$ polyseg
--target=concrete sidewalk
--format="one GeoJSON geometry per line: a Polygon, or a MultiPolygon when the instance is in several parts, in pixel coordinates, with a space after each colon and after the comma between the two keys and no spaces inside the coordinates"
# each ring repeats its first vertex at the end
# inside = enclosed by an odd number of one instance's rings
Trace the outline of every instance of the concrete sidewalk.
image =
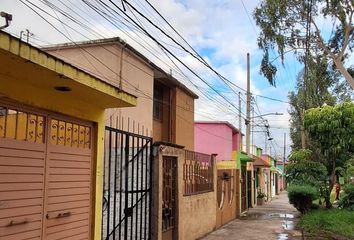
{"type": "Polygon", "coordinates": [[[283,192],[275,197],[274,197],[272,201],[264,205],[249,209],[249,211],[242,215],[242,218],[234,220],[203,238],[203,240],[219,240],[226,239],[249,240],[266,240],[277,239],[281,240],[294,239],[302,239],[302,233],[298,230],[294,229],[298,220],[299,213],[288,201],[287,192],[283,192]]]}

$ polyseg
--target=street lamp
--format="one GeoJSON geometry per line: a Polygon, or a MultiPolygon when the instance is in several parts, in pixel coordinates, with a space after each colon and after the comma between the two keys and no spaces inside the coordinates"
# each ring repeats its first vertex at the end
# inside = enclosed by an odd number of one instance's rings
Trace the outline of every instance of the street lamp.
{"type": "Polygon", "coordinates": [[[254,116],[250,119],[254,118],[266,116],[271,115],[283,115],[283,113],[280,113],[277,112],[273,113],[268,113],[260,115],[254,116]]]}
{"type": "MultiPolygon", "coordinates": [[[[265,131],[261,131],[266,133],[265,136],[265,152],[267,152],[267,140],[270,141],[274,140],[272,139],[274,138],[270,137],[269,129],[269,125],[267,120],[264,120],[267,122],[264,124],[264,128],[265,126],[267,130],[265,131]],[[267,138],[268,135],[268,140],[267,138]]],[[[245,119],[245,124],[248,125],[253,119],[265,116],[273,115],[280,116],[278,115],[283,115],[283,113],[275,112],[273,113],[267,113],[251,117],[250,119],[245,119]]],[[[252,143],[253,141],[253,132],[255,132],[256,131],[252,131],[252,143]]],[[[259,124],[258,125],[259,127],[259,124]]]]}
{"type": "Polygon", "coordinates": [[[274,113],[268,113],[255,116],[254,116],[249,119],[245,119],[245,124],[248,125],[252,119],[253,119],[265,116],[273,115],[280,116],[278,115],[283,115],[283,113],[280,113],[276,112],[274,113]]]}

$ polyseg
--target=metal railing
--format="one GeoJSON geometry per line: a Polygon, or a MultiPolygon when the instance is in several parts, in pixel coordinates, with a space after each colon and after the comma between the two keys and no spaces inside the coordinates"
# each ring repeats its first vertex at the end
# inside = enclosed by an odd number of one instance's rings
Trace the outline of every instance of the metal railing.
{"type": "Polygon", "coordinates": [[[183,170],[184,192],[184,196],[193,195],[199,194],[207,192],[214,191],[214,161],[212,156],[206,154],[185,150],[185,160],[183,164],[183,170]]]}

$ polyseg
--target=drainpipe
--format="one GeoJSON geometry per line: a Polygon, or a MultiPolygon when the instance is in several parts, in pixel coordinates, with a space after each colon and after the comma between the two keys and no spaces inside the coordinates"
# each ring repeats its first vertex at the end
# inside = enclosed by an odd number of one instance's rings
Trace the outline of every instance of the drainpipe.
{"type": "Polygon", "coordinates": [[[10,24],[10,23],[12,20],[12,15],[5,12],[0,12],[0,16],[5,18],[6,22],[6,24],[2,26],[0,26],[0,30],[7,28],[10,24]]]}

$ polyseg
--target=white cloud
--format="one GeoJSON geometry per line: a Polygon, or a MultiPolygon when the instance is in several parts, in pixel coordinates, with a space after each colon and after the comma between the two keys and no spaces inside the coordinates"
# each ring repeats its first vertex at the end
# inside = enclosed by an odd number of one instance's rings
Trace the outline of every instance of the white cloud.
{"type": "MultiPolygon", "coordinates": [[[[242,88],[246,89],[246,53],[251,53],[251,90],[255,94],[284,99],[288,90],[286,85],[281,88],[265,87],[265,80],[258,76],[260,53],[257,49],[257,34],[248,17],[252,17],[252,9],[260,2],[256,0],[244,1],[249,15],[247,15],[241,2],[232,0],[207,1],[203,0],[151,0],[152,3],[187,40],[195,49],[204,54],[204,59],[213,66],[223,75],[242,88]]],[[[71,7],[83,16],[85,10],[88,14],[84,19],[90,22],[91,26],[104,36],[111,37],[118,35],[167,71],[174,66],[161,50],[146,36],[132,27],[127,27],[118,22],[121,30],[110,24],[87,7],[75,1],[76,5],[71,7]],[[135,41],[138,41],[149,48],[153,55],[135,41]],[[83,9],[75,8],[82,5],[83,9]],[[157,60],[154,54],[162,60],[157,60]],[[127,36],[132,35],[134,40],[127,36]]],[[[7,30],[18,34],[22,30],[28,28],[37,38],[47,43],[40,42],[32,38],[31,40],[41,45],[69,41],[40,18],[17,1],[9,0],[2,0],[2,10],[13,14],[14,19],[10,26],[7,30]]],[[[196,103],[197,114],[195,119],[204,120],[227,120],[238,126],[237,110],[228,103],[218,104],[204,96],[186,80],[173,71],[173,75],[180,79],[183,83],[191,87],[201,97],[196,103]]],[[[213,73],[190,55],[170,46],[175,44],[158,31],[154,29],[154,36],[161,41],[185,63],[227,97],[233,105],[238,106],[237,96],[213,73]]],[[[286,115],[269,118],[270,127],[288,127],[287,105],[273,101],[257,98],[262,113],[275,112],[282,112],[286,115]]],[[[188,49],[188,47],[152,10],[145,11],[149,7],[142,1],[130,1],[188,49]],[[144,3],[145,8],[141,8],[144,3]]],[[[204,91],[208,87],[190,73],[176,61],[192,81],[198,85],[204,91]]],[[[62,24],[51,21],[65,33],[69,32],[76,40],[88,40],[76,34],[67,28],[63,28],[62,24]]],[[[272,130],[275,139],[278,143],[282,143],[282,134],[286,129],[272,130]]],[[[141,18],[139,19],[149,32],[154,28],[141,18]]],[[[218,95],[209,89],[208,94],[214,98],[221,99],[218,95]]],[[[81,29],[90,39],[99,38],[81,29]]],[[[243,113],[246,105],[242,101],[243,113]]],[[[46,8],[48,12],[53,13],[50,9],[46,8]]],[[[39,2],[34,0],[33,3],[38,4],[39,2]]],[[[65,20],[62,16],[58,15],[61,19],[65,20]]],[[[133,17],[127,9],[127,13],[133,17]]],[[[264,144],[261,140],[258,144],[264,144]]],[[[51,2],[58,4],[55,0],[51,2]]],[[[239,91],[236,87],[234,91],[239,91]]]]}

